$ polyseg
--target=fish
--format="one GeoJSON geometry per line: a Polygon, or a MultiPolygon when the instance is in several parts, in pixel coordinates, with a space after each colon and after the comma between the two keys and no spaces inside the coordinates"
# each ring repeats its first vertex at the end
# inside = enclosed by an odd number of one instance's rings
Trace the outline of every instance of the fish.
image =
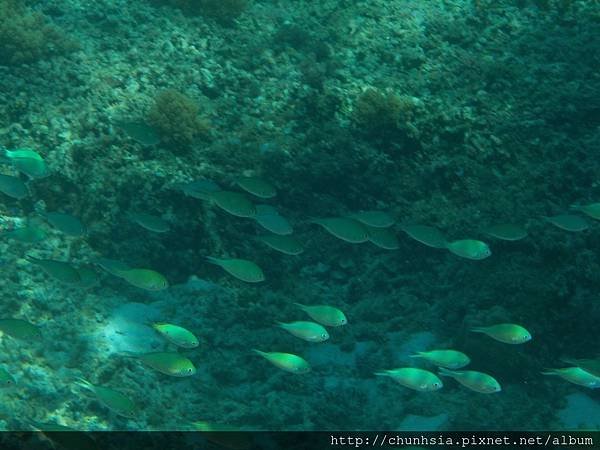
{"type": "Polygon", "coordinates": [[[112,411],[121,416],[132,418],[136,417],[137,409],[136,405],[129,397],[118,391],[107,387],[94,385],[83,378],[79,378],[76,383],[82,387],[93,393],[97,400],[112,411]]]}
{"type": "Polygon", "coordinates": [[[364,225],[375,228],[389,228],[395,223],[395,219],[387,213],[383,211],[378,211],[373,210],[369,211],[363,211],[352,214],[348,216],[350,218],[360,222],[364,225]]]}
{"type": "Polygon", "coordinates": [[[418,352],[410,357],[415,358],[421,358],[437,366],[452,369],[462,368],[470,363],[470,358],[464,353],[454,350],[432,350],[430,351],[418,352]]]}
{"type": "Polygon", "coordinates": [[[101,257],[96,259],[95,262],[98,265],[103,269],[109,273],[115,276],[120,277],[123,272],[133,269],[130,266],[123,262],[109,258],[105,258],[101,257]]]}
{"type": "Polygon", "coordinates": [[[238,217],[251,218],[256,215],[256,206],[250,201],[246,195],[236,192],[221,190],[222,191],[209,192],[207,195],[209,200],[210,200],[220,208],[230,214],[238,217]]]}
{"type": "Polygon", "coordinates": [[[336,327],[347,324],[347,319],[344,313],[337,308],[326,305],[314,305],[310,306],[297,303],[293,303],[309,315],[314,320],[322,325],[336,327]]]}
{"type": "Polygon", "coordinates": [[[141,121],[116,121],[116,125],[122,130],[131,138],[142,145],[147,146],[152,146],[158,144],[161,140],[157,131],[152,127],[141,121]]]}
{"type": "Polygon", "coordinates": [[[90,288],[98,284],[99,279],[97,274],[95,270],[91,266],[87,265],[83,265],[76,268],[78,272],[80,280],[79,287],[86,289],[90,288]]]}
{"type": "Polygon", "coordinates": [[[221,187],[211,180],[203,179],[199,179],[188,182],[184,182],[174,183],[171,187],[172,189],[181,190],[185,195],[202,200],[210,200],[210,193],[220,191],[223,189],[221,187]]]}
{"type": "Polygon", "coordinates": [[[405,224],[400,226],[401,230],[403,231],[413,239],[427,246],[435,248],[446,248],[447,244],[446,238],[441,232],[441,231],[434,227],[425,225],[411,225],[405,224]]]}
{"type": "Polygon", "coordinates": [[[46,423],[29,420],[29,424],[34,428],[39,431],[48,439],[52,441],[52,445],[65,450],[100,450],[100,447],[92,436],[88,433],[65,426],[54,423],[46,423]]]}
{"type": "Polygon", "coordinates": [[[388,370],[384,370],[383,372],[375,372],[375,376],[385,376],[391,378],[402,386],[421,392],[430,392],[440,390],[443,386],[443,382],[433,373],[429,371],[417,368],[407,367],[388,370]]]}
{"type": "Polygon", "coordinates": [[[151,324],[152,328],[154,329],[172,343],[180,347],[189,349],[197,347],[199,344],[197,337],[190,331],[182,327],[168,323],[159,322],[151,324]]]}
{"type": "Polygon", "coordinates": [[[391,229],[387,228],[381,228],[373,227],[366,225],[364,226],[367,227],[368,236],[368,240],[375,245],[381,248],[388,250],[395,250],[399,248],[399,242],[396,236],[391,229]]]}
{"type": "Polygon", "coordinates": [[[589,373],[597,377],[600,377],[600,358],[592,359],[580,359],[564,358],[561,360],[568,364],[579,367],[589,373]]]}
{"type": "Polygon", "coordinates": [[[244,190],[249,193],[257,197],[265,199],[271,198],[276,196],[276,191],[274,187],[269,183],[262,179],[258,177],[240,177],[235,180],[236,184],[244,190]]]}
{"type": "Polygon", "coordinates": [[[253,352],[261,356],[275,366],[285,371],[297,374],[302,374],[310,372],[310,366],[308,362],[301,357],[290,353],[270,352],[264,352],[253,348],[253,352]]]}
{"type": "Polygon", "coordinates": [[[138,359],[144,364],[161,373],[175,377],[185,377],[192,376],[196,373],[196,369],[192,361],[176,352],[154,352],[138,354],[126,352],[125,351],[124,356],[132,357],[138,359]]]}
{"type": "Polygon", "coordinates": [[[46,239],[47,235],[43,228],[31,225],[27,225],[27,226],[7,231],[0,233],[0,236],[6,237],[23,243],[35,243],[40,242],[46,239]]]}
{"type": "Polygon", "coordinates": [[[0,331],[5,334],[16,339],[23,340],[35,340],[41,338],[41,333],[40,328],[22,319],[10,318],[2,318],[0,321],[0,331]]]}
{"type": "Polygon", "coordinates": [[[507,223],[503,224],[499,224],[488,227],[483,230],[484,233],[490,236],[494,237],[498,239],[510,241],[515,241],[523,239],[528,235],[527,231],[519,225],[507,223]]]}
{"type": "Polygon", "coordinates": [[[547,369],[541,374],[546,375],[558,376],[571,383],[592,389],[600,388],[600,377],[594,375],[579,367],[567,367],[569,368],[547,369]]]}
{"type": "Polygon", "coordinates": [[[589,203],[591,204],[579,205],[572,205],[571,208],[575,209],[582,212],[588,216],[596,220],[600,220],[600,203],[589,203]]]}
{"type": "Polygon", "coordinates": [[[528,330],[518,324],[505,323],[484,327],[476,327],[471,329],[472,332],[483,333],[500,342],[511,344],[522,344],[531,340],[532,337],[528,330]]]}
{"type": "Polygon", "coordinates": [[[496,393],[501,391],[501,387],[497,380],[488,374],[476,371],[452,371],[442,367],[439,367],[439,375],[446,376],[453,378],[462,385],[476,392],[487,394],[496,393]]]}
{"type": "Polygon", "coordinates": [[[4,368],[0,368],[0,388],[7,388],[12,387],[16,385],[16,381],[12,375],[5,369],[4,368]]]}
{"type": "Polygon", "coordinates": [[[452,253],[463,258],[474,260],[481,260],[489,257],[492,253],[488,245],[484,242],[477,240],[465,239],[463,240],[458,240],[447,243],[446,248],[452,253]]]}
{"type": "Polygon", "coordinates": [[[8,175],[0,174],[0,192],[1,192],[15,199],[20,200],[28,196],[29,194],[27,186],[20,178],[8,175]]]}
{"type": "Polygon", "coordinates": [[[589,225],[588,221],[584,218],[580,216],[569,214],[561,214],[563,215],[549,216],[542,216],[545,220],[559,228],[567,231],[574,232],[580,232],[588,229],[589,225]]]}
{"type": "Polygon", "coordinates": [[[291,334],[304,340],[310,342],[323,342],[329,339],[329,335],[326,329],[321,325],[313,322],[299,321],[289,323],[277,322],[277,326],[287,331],[291,334]]]}
{"type": "Polygon", "coordinates": [[[15,169],[31,178],[42,178],[48,176],[48,170],[45,161],[39,153],[33,150],[25,148],[13,150],[4,150],[4,155],[12,164],[15,169]]]}
{"type": "Polygon", "coordinates": [[[321,226],[332,235],[340,239],[350,243],[362,243],[368,241],[368,232],[365,226],[353,219],[341,217],[334,217],[328,218],[313,219],[309,220],[309,223],[317,224],[321,226]]]}
{"type": "Polygon", "coordinates": [[[170,227],[169,223],[160,217],[140,212],[129,212],[128,215],[129,219],[146,229],[158,233],[164,233],[170,231],[170,227]]]}
{"type": "Polygon", "coordinates": [[[259,225],[268,231],[278,235],[288,235],[293,233],[293,229],[288,220],[283,217],[271,206],[260,204],[256,206],[256,212],[253,218],[259,225]]]}
{"type": "Polygon", "coordinates": [[[25,260],[40,267],[51,277],[65,284],[75,285],[80,283],[81,279],[78,270],[70,264],[66,262],[48,259],[40,259],[26,254],[25,260]]]}
{"type": "Polygon", "coordinates": [[[136,287],[151,291],[160,291],[168,288],[169,284],[166,278],[160,273],[150,269],[136,268],[117,271],[119,277],[136,287]]]}
{"type": "Polygon", "coordinates": [[[297,255],[301,254],[304,250],[301,244],[298,240],[291,236],[287,235],[279,235],[274,234],[270,235],[264,235],[258,236],[258,239],[264,243],[268,246],[282,253],[290,255],[297,255]]]}
{"type": "Polygon", "coordinates": [[[213,257],[206,257],[206,260],[211,263],[222,267],[227,272],[236,278],[245,282],[254,283],[261,282],[265,280],[264,274],[261,268],[251,261],[243,259],[227,258],[222,259],[213,257]]]}
{"type": "Polygon", "coordinates": [[[85,227],[78,218],[74,217],[73,215],[59,212],[46,212],[43,216],[52,226],[68,236],[79,237],[83,236],[86,232],[85,227]]]}

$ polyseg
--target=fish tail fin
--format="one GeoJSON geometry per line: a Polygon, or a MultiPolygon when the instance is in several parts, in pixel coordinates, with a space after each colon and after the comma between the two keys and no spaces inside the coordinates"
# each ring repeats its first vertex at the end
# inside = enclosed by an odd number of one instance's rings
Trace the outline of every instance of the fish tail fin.
{"type": "Polygon", "coordinates": [[[40,260],[40,259],[28,254],[26,254],[25,257],[26,260],[31,263],[35,264],[39,262],[40,260]]]}
{"type": "Polygon", "coordinates": [[[284,322],[279,321],[275,321],[275,325],[282,328],[286,325],[284,322]]]}
{"type": "Polygon", "coordinates": [[[567,364],[571,364],[574,366],[578,366],[578,362],[576,359],[570,358],[562,358],[559,360],[567,364]]]}
{"type": "Polygon", "coordinates": [[[471,332],[480,333],[485,333],[485,327],[475,327],[470,329],[471,332]]]}
{"type": "Polygon", "coordinates": [[[138,358],[140,355],[140,353],[133,352],[129,351],[120,351],[122,352],[115,353],[119,356],[131,358],[138,358]]]}
{"type": "Polygon", "coordinates": [[[556,369],[545,368],[541,373],[543,375],[555,376],[558,375],[556,369]]]}
{"type": "Polygon", "coordinates": [[[374,375],[379,376],[390,376],[390,375],[389,371],[385,370],[384,371],[376,372],[374,372],[374,375]]]}
{"type": "Polygon", "coordinates": [[[306,308],[306,305],[304,305],[300,303],[294,302],[293,304],[303,310],[306,308]]]}
{"type": "Polygon", "coordinates": [[[457,373],[457,372],[449,370],[443,367],[438,367],[439,372],[437,373],[442,376],[454,377],[457,373]]]}
{"type": "Polygon", "coordinates": [[[252,352],[257,354],[263,357],[267,356],[266,355],[266,353],[257,349],[252,349],[252,352]]]}
{"type": "Polygon", "coordinates": [[[77,377],[75,380],[75,384],[76,384],[79,386],[88,390],[93,391],[93,385],[87,380],[82,377],[77,377]]]}
{"type": "Polygon", "coordinates": [[[206,256],[205,259],[207,262],[220,266],[221,264],[221,262],[219,258],[212,257],[210,256],[206,256]]]}
{"type": "Polygon", "coordinates": [[[409,355],[410,358],[423,358],[424,356],[424,352],[418,352],[412,355],[409,355]]]}

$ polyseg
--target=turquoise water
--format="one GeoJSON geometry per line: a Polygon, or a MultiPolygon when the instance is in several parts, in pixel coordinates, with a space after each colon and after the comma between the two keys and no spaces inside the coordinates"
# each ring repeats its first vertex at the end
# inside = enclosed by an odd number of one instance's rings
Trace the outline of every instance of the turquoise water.
{"type": "Polygon", "coordinates": [[[84,430],[406,430],[599,429],[598,358],[600,207],[600,78],[600,6],[597,1],[537,0],[470,1],[376,0],[354,1],[199,0],[0,0],[0,146],[3,150],[0,184],[1,275],[0,336],[1,429],[51,428],[49,423],[84,430]],[[450,349],[465,353],[471,362],[457,371],[476,371],[476,382],[440,375],[439,362],[414,357],[419,352],[450,349]],[[125,413],[114,404],[121,394],[136,405],[125,413]],[[511,323],[507,332],[471,329],[511,323]],[[311,314],[298,305],[336,307],[311,314]],[[81,379],[110,391],[87,389],[81,379]],[[188,332],[198,339],[198,346],[189,346],[188,332]]]}

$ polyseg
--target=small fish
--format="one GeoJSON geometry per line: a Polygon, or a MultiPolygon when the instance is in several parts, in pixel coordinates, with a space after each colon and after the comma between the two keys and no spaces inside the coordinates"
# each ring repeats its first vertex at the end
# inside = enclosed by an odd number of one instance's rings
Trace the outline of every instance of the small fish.
{"type": "Polygon", "coordinates": [[[562,214],[564,215],[548,216],[541,216],[550,223],[561,229],[572,232],[580,232],[585,230],[589,228],[589,224],[587,220],[580,216],[568,214],[562,214]]]}
{"type": "Polygon", "coordinates": [[[600,203],[590,203],[592,204],[580,205],[572,205],[571,207],[582,212],[588,216],[596,220],[600,220],[600,203]]]}
{"type": "Polygon", "coordinates": [[[271,198],[276,196],[276,191],[274,187],[269,183],[262,179],[257,177],[240,177],[235,180],[237,185],[247,192],[251,194],[264,199],[271,198]]]}
{"type": "Polygon", "coordinates": [[[20,178],[12,176],[0,174],[0,191],[7,195],[11,197],[19,200],[27,197],[29,193],[26,185],[20,178]]]}
{"type": "Polygon", "coordinates": [[[77,382],[78,385],[92,392],[98,401],[117,414],[126,417],[132,418],[136,416],[136,411],[137,409],[135,403],[130,399],[119,391],[109,388],[101,386],[97,386],[92,384],[83,378],[79,378],[77,382]]]}
{"type": "Polygon", "coordinates": [[[213,192],[222,191],[221,187],[211,180],[203,179],[200,179],[189,182],[174,183],[171,187],[173,189],[181,190],[185,195],[202,200],[210,200],[210,193],[213,192]]]}
{"type": "Polygon", "coordinates": [[[432,351],[418,352],[414,355],[411,355],[412,358],[422,358],[431,363],[437,366],[452,369],[458,369],[470,364],[470,358],[465,354],[461,352],[453,350],[430,350],[432,351]]]}
{"type": "Polygon", "coordinates": [[[206,257],[206,260],[223,268],[227,272],[233,276],[245,282],[254,283],[264,281],[265,277],[261,268],[251,261],[240,259],[231,258],[229,259],[223,259],[212,257],[206,257]]]}
{"type": "Polygon", "coordinates": [[[160,217],[140,212],[129,212],[128,217],[133,221],[142,227],[150,231],[158,233],[164,233],[169,231],[170,227],[169,223],[160,217]]]}
{"type": "Polygon", "coordinates": [[[4,318],[0,320],[0,330],[3,333],[16,339],[25,340],[40,339],[41,335],[40,329],[36,326],[24,320],[12,318],[4,318]]]}
{"type": "Polygon", "coordinates": [[[387,228],[381,228],[373,227],[366,225],[364,226],[367,227],[368,236],[368,240],[378,247],[388,250],[395,250],[399,248],[399,242],[396,236],[391,229],[387,228]]]}
{"type": "Polygon", "coordinates": [[[177,377],[186,377],[194,375],[196,373],[196,369],[191,360],[175,352],[152,352],[142,354],[126,353],[125,356],[136,358],[146,365],[166,375],[177,377]]]}
{"type": "Polygon", "coordinates": [[[258,239],[270,247],[276,250],[285,254],[292,255],[296,255],[301,254],[304,250],[302,246],[299,241],[292,237],[288,235],[278,235],[275,234],[271,235],[266,235],[258,236],[258,239]]]}
{"type": "Polygon", "coordinates": [[[444,236],[437,228],[425,225],[402,225],[400,228],[412,238],[425,245],[435,248],[446,248],[447,242],[444,236]]]}
{"type": "Polygon", "coordinates": [[[299,321],[289,323],[277,322],[277,325],[291,334],[309,342],[323,342],[330,338],[326,329],[319,324],[313,322],[299,321]]]}
{"type": "Polygon", "coordinates": [[[241,428],[228,425],[210,423],[205,421],[195,421],[188,424],[186,431],[195,431],[202,432],[202,437],[214,444],[216,447],[234,450],[248,450],[254,447],[254,442],[250,433],[241,432],[241,428]]]}
{"type": "Polygon", "coordinates": [[[498,381],[488,374],[476,371],[453,371],[440,367],[439,375],[451,377],[464,386],[476,392],[487,394],[496,393],[501,391],[501,387],[498,381]]]}
{"type": "Polygon", "coordinates": [[[394,218],[387,213],[383,211],[362,211],[357,213],[351,214],[349,217],[360,222],[365,225],[376,228],[387,228],[392,226],[395,222],[394,218]]]}
{"type": "Polygon", "coordinates": [[[526,230],[519,225],[513,224],[499,224],[497,225],[491,226],[483,230],[484,233],[490,236],[494,237],[498,239],[510,241],[515,241],[520,240],[524,238],[528,235],[526,230]]]}
{"type": "Polygon", "coordinates": [[[416,368],[406,367],[389,370],[386,370],[382,372],[376,372],[375,375],[380,376],[386,376],[391,378],[402,386],[421,392],[426,392],[437,391],[443,387],[443,382],[433,373],[429,371],[416,368]]]}
{"type": "Polygon", "coordinates": [[[157,131],[152,127],[141,121],[136,122],[124,121],[117,121],[116,125],[128,135],[128,136],[144,146],[152,146],[158,144],[160,141],[160,137],[157,131]]]}
{"type": "Polygon", "coordinates": [[[254,217],[256,214],[256,206],[243,194],[230,191],[221,190],[221,191],[210,192],[207,194],[209,199],[220,208],[232,215],[240,217],[254,217]]]}
{"type": "Polygon", "coordinates": [[[135,268],[127,270],[118,271],[119,275],[117,275],[132,285],[139,288],[151,291],[160,291],[168,288],[169,284],[166,278],[161,274],[151,269],[135,268]]]}
{"type": "Polygon", "coordinates": [[[368,241],[368,232],[365,226],[353,219],[340,217],[329,218],[313,219],[308,222],[316,224],[321,226],[332,235],[342,240],[352,243],[362,243],[368,241]]]}
{"type": "Polygon", "coordinates": [[[563,361],[574,366],[580,367],[582,369],[597,377],[600,377],[600,358],[592,359],[576,359],[564,358],[563,361]]]}
{"type": "Polygon", "coordinates": [[[29,225],[24,227],[15,229],[1,233],[0,235],[24,243],[36,243],[46,239],[47,235],[45,231],[41,228],[29,225]]]}
{"type": "Polygon", "coordinates": [[[84,226],[79,219],[69,214],[57,212],[48,212],[43,215],[45,218],[52,226],[68,236],[79,237],[84,235],[86,231],[84,226]]]}
{"type": "Polygon", "coordinates": [[[447,243],[446,248],[452,253],[463,258],[474,260],[481,260],[488,257],[492,254],[488,245],[484,242],[478,240],[466,239],[464,240],[459,240],[447,243]]]}
{"type": "Polygon", "coordinates": [[[133,269],[125,263],[117,260],[106,258],[101,258],[95,259],[95,263],[103,269],[114,276],[121,277],[121,273],[133,269]]]}
{"type": "Polygon", "coordinates": [[[82,432],[73,428],[53,423],[46,423],[29,420],[29,424],[34,428],[39,431],[48,439],[52,442],[53,448],[58,448],[66,450],[100,450],[100,447],[90,433],[82,432]]]}
{"type": "Polygon", "coordinates": [[[256,214],[252,217],[260,226],[275,234],[282,235],[288,235],[293,233],[293,229],[288,220],[283,217],[272,207],[268,205],[256,205],[256,214]]]}
{"type": "Polygon", "coordinates": [[[509,344],[522,344],[531,340],[532,338],[531,334],[523,327],[519,325],[508,323],[504,323],[486,327],[478,327],[471,329],[471,331],[485,334],[498,341],[509,344]]]}
{"type": "Polygon", "coordinates": [[[12,387],[16,385],[16,381],[12,375],[7,371],[3,368],[0,368],[0,388],[7,388],[12,387]]]}
{"type": "Polygon", "coordinates": [[[62,261],[47,259],[41,259],[28,255],[24,258],[31,263],[41,267],[49,276],[63,283],[72,285],[81,283],[81,280],[78,270],[70,264],[62,261]]]}
{"type": "Polygon", "coordinates": [[[541,374],[545,375],[551,375],[558,376],[571,383],[593,389],[600,388],[600,377],[594,375],[586,371],[579,367],[567,367],[569,368],[551,369],[547,369],[541,374]]]}
{"type": "Polygon", "coordinates": [[[308,362],[302,358],[296,355],[288,353],[272,352],[265,352],[255,349],[251,350],[261,356],[275,366],[285,371],[298,374],[308,373],[310,370],[310,366],[308,362]]]}
{"type": "Polygon", "coordinates": [[[23,173],[31,178],[42,178],[48,175],[47,165],[41,155],[35,151],[30,149],[22,148],[23,149],[9,150],[5,150],[5,157],[9,159],[14,167],[20,172],[23,173]]]}
{"type": "Polygon", "coordinates": [[[317,305],[309,306],[298,303],[293,303],[309,315],[314,320],[322,325],[335,327],[347,324],[347,319],[343,312],[337,308],[325,305],[317,305]]]}
{"type": "Polygon", "coordinates": [[[198,346],[199,342],[196,336],[188,330],[179,326],[167,323],[152,323],[151,326],[168,340],[179,347],[191,349],[198,346]]]}

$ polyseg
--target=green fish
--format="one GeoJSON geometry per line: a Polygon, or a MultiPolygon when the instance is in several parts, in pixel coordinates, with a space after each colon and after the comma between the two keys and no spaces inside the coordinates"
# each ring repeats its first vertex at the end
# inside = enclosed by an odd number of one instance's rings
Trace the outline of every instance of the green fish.
{"type": "Polygon", "coordinates": [[[461,352],[453,350],[431,350],[433,351],[418,352],[414,355],[411,355],[412,358],[421,358],[437,366],[452,369],[462,368],[470,363],[470,359],[468,356],[461,352]]]}
{"type": "Polygon", "coordinates": [[[0,331],[5,334],[16,339],[25,340],[40,339],[41,335],[40,329],[36,326],[24,320],[12,318],[4,318],[0,320],[0,331]]]}
{"type": "Polygon", "coordinates": [[[235,180],[237,185],[247,192],[253,195],[264,199],[271,198],[276,196],[276,191],[274,187],[269,183],[260,178],[256,177],[240,177],[235,180]]]}
{"type": "Polygon", "coordinates": [[[197,199],[204,200],[210,200],[209,194],[212,192],[221,191],[222,189],[216,183],[211,180],[203,179],[199,179],[189,182],[184,182],[176,183],[171,186],[172,189],[180,190],[186,195],[197,199]]]}
{"type": "Polygon", "coordinates": [[[563,379],[574,384],[593,389],[600,388],[600,378],[586,371],[579,367],[567,367],[569,368],[551,369],[546,369],[547,371],[541,373],[544,375],[549,375],[558,376],[563,379]]]}
{"type": "Polygon", "coordinates": [[[191,360],[175,352],[150,352],[152,353],[138,354],[129,354],[125,355],[136,358],[146,365],[164,374],[175,377],[185,377],[192,376],[196,373],[196,369],[191,360]]]}
{"type": "Polygon", "coordinates": [[[243,194],[230,191],[220,190],[222,191],[209,192],[207,195],[209,199],[220,208],[232,215],[240,217],[254,217],[256,214],[256,209],[254,204],[243,194]]]}
{"type": "Polygon", "coordinates": [[[138,212],[128,212],[128,217],[133,221],[142,227],[150,231],[158,233],[164,233],[169,231],[170,227],[169,223],[160,217],[144,213],[138,212]]]}
{"type": "Polygon", "coordinates": [[[160,291],[168,288],[169,284],[166,278],[162,274],[150,269],[135,268],[117,272],[119,277],[120,277],[132,285],[139,288],[151,291],[160,291]]]}
{"type": "Polygon", "coordinates": [[[310,370],[310,366],[308,362],[302,358],[296,355],[288,353],[272,352],[265,352],[255,349],[251,350],[261,356],[275,366],[285,371],[298,374],[308,373],[310,370]]]}
{"type": "Polygon", "coordinates": [[[321,325],[313,322],[299,321],[289,323],[277,322],[277,325],[291,334],[309,342],[323,342],[330,338],[326,329],[321,325]]]}
{"type": "Polygon", "coordinates": [[[309,315],[314,320],[322,325],[336,327],[347,324],[347,319],[343,312],[337,308],[325,305],[316,305],[310,306],[297,303],[293,303],[309,315]]]}
{"type": "Polygon", "coordinates": [[[265,277],[263,271],[254,263],[250,261],[242,259],[223,259],[212,257],[206,257],[206,260],[211,263],[222,267],[227,272],[233,276],[245,282],[254,283],[264,281],[265,277]]]}
{"type": "Polygon", "coordinates": [[[471,331],[485,334],[498,341],[509,344],[522,344],[531,340],[532,338],[531,334],[523,327],[519,325],[506,323],[485,327],[478,327],[471,329],[471,331]]]}
{"type": "Polygon", "coordinates": [[[405,224],[400,227],[409,237],[430,247],[437,248],[446,248],[447,242],[445,237],[437,228],[425,225],[409,225],[405,224]]]}
{"type": "Polygon", "coordinates": [[[600,377],[600,358],[592,359],[578,359],[564,358],[563,361],[568,364],[579,367],[589,373],[597,377],[600,377]]]}
{"type": "Polygon", "coordinates": [[[198,346],[199,342],[196,336],[188,330],[179,326],[167,323],[154,323],[150,325],[168,340],[179,347],[188,348],[194,348],[198,346]]]}
{"type": "Polygon", "coordinates": [[[256,205],[256,214],[252,217],[259,225],[268,231],[278,235],[288,235],[293,233],[293,229],[289,222],[283,217],[272,207],[268,205],[256,205]]]}
{"type": "Polygon", "coordinates": [[[340,239],[350,243],[362,243],[368,241],[368,232],[365,226],[353,219],[341,217],[334,217],[332,218],[323,218],[310,220],[309,223],[317,224],[321,226],[332,235],[340,239]]]}
{"type": "Polygon", "coordinates": [[[443,382],[433,373],[429,371],[417,368],[405,367],[375,373],[376,376],[385,376],[391,378],[402,386],[421,392],[426,392],[437,391],[443,387],[443,382]]]}
{"type": "Polygon", "coordinates": [[[43,215],[45,218],[52,226],[68,236],[79,237],[83,236],[86,231],[84,226],[79,219],[69,214],[58,212],[48,212],[43,215]]]}
{"type": "Polygon", "coordinates": [[[15,229],[1,233],[1,235],[14,240],[24,243],[36,243],[46,239],[47,235],[45,231],[41,228],[35,226],[27,225],[27,226],[15,229]]]}
{"type": "Polygon", "coordinates": [[[94,385],[81,377],[77,382],[78,385],[92,392],[98,401],[117,414],[125,417],[134,418],[137,408],[133,401],[119,391],[106,387],[94,385]]]}
{"type": "Polygon", "coordinates": [[[7,371],[3,368],[0,368],[0,388],[7,388],[12,387],[16,385],[16,381],[12,375],[7,371]]]}
{"type": "Polygon", "coordinates": [[[395,250],[399,248],[399,242],[396,235],[388,228],[380,228],[363,225],[367,228],[368,236],[368,240],[375,245],[381,248],[388,250],[395,250]]]}
{"type": "Polygon", "coordinates": [[[11,197],[19,200],[27,197],[29,193],[26,185],[20,178],[12,176],[0,174],[0,192],[1,192],[11,197]]]}
{"type": "Polygon", "coordinates": [[[355,213],[348,216],[350,218],[360,222],[364,225],[375,228],[387,228],[392,226],[395,222],[394,218],[387,213],[383,211],[360,211],[362,212],[355,213]]]}
{"type": "Polygon", "coordinates": [[[81,283],[81,279],[78,270],[70,264],[65,262],[48,259],[41,259],[26,255],[25,259],[31,263],[39,266],[51,277],[63,283],[72,285],[81,283]]]}
{"type": "Polygon", "coordinates": [[[42,178],[48,175],[47,167],[45,162],[41,155],[33,150],[24,148],[20,149],[12,150],[5,150],[5,157],[9,159],[14,167],[20,172],[23,173],[31,178],[42,178]]]}
{"type": "Polygon", "coordinates": [[[491,226],[483,230],[484,233],[490,236],[494,237],[498,239],[510,241],[515,241],[520,240],[527,237],[527,231],[522,227],[518,225],[512,224],[499,224],[497,225],[491,226]]]}
{"type": "Polygon", "coordinates": [[[562,214],[564,215],[548,216],[541,216],[550,223],[561,229],[572,232],[580,232],[585,230],[589,228],[589,224],[587,220],[580,216],[568,214],[562,214]]]}
{"type": "Polygon", "coordinates": [[[103,269],[109,273],[120,278],[122,273],[132,269],[132,268],[125,263],[117,260],[106,258],[99,258],[94,262],[98,265],[103,269]]]}
{"type": "Polygon", "coordinates": [[[304,250],[300,242],[293,237],[288,235],[281,235],[273,234],[271,235],[266,235],[258,236],[258,239],[264,243],[268,246],[282,253],[290,255],[297,255],[301,254],[304,250]]]}
{"type": "Polygon", "coordinates": [[[447,243],[446,248],[452,253],[463,258],[474,260],[481,260],[488,257],[492,254],[488,245],[482,241],[469,239],[459,240],[447,243]]]}
{"type": "Polygon", "coordinates": [[[588,216],[596,220],[600,220],[600,203],[590,203],[592,204],[580,205],[572,205],[571,207],[582,212],[588,216]]]}
{"type": "Polygon", "coordinates": [[[462,385],[476,392],[487,394],[495,393],[501,391],[501,387],[497,380],[485,373],[474,371],[453,371],[440,367],[439,370],[440,370],[439,375],[446,376],[453,378],[462,385]]]}

